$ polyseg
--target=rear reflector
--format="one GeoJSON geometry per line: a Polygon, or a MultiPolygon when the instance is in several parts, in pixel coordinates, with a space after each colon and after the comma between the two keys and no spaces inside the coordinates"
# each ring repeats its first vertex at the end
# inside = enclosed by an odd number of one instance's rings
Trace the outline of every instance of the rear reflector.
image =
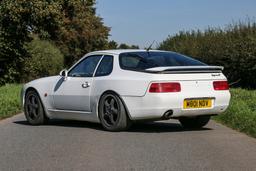
{"type": "Polygon", "coordinates": [[[227,81],[214,81],[213,84],[214,90],[229,90],[229,85],[227,81]]]}
{"type": "Polygon", "coordinates": [[[150,93],[160,93],[175,92],[180,92],[181,90],[181,88],[180,83],[174,82],[170,82],[168,83],[152,83],[149,90],[150,93]]]}

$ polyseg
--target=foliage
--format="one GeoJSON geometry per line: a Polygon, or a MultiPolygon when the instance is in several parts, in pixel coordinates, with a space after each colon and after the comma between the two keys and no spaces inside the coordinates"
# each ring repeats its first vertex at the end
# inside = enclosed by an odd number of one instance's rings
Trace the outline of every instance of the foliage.
{"type": "Polygon", "coordinates": [[[79,59],[85,54],[91,51],[98,50],[106,49],[108,45],[108,39],[110,28],[103,25],[102,17],[96,16],[96,10],[94,6],[95,4],[95,0],[86,0],[82,1],[76,0],[63,0],[60,2],[61,6],[61,11],[60,15],[61,17],[61,21],[63,22],[58,31],[56,42],[57,46],[61,49],[65,56],[65,63],[68,67],[77,60],[79,59]]]}
{"type": "Polygon", "coordinates": [[[230,105],[228,109],[225,113],[215,117],[216,120],[229,126],[234,129],[238,130],[254,137],[256,137],[256,105],[255,107],[256,101],[256,90],[235,89],[231,89],[232,98],[231,99],[230,105]]]}
{"type": "Polygon", "coordinates": [[[24,48],[24,44],[32,40],[30,36],[32,33],[37,34],[41,34],[41,32],[48,32],[54,35],[56,34],[49,32],[54,29],[60,24],[58,15],[60,8],[59,4],[57,2],[39,1],[34,2],[23,0],[2,0],[0,3],[0,60],[1,62],[0,67],[3,71],[0,76],[2,77],[1,82],[5,82],[20,81],[21,75],[18,73],[21,73],[23,64],[23,57],[28,54],[24,48]]]}
{"type": "Polygon", "coordinates": [[[112,40],[110,41],[109,41],[108,45],[108,49],[118,49],[118,43],[113,40],[112,40]]]}
{"type": "Polygon", "coordinates": [[[0,87],[0,119],[2,119],[13,115],[21,111],[20,97],[21,85],[13,84],[7,84],[7,85],[0,87]]]}
{"type": "Polygon", "coordinates": [[[135,45],[132,45],[130,46],[124,43],[121,43],[118,48],[119,49],[139,49],[139,46],[135,45]]]}
{"type": "Polygon", "coordinates": [[[30,55],[24,45],[32,41],[35,34],[42,40],[51,40],[63,53],[65,57],[65,63],[68,67],[76,60],[86,53],[90,51],[107,48],[108,42],[107,42],[110,29],[103,24],[102,18],[96,16],[95,7],[95,0],[53,0],[49,1],[39,0],[34,1],[20,0],[2,0],[0,3],[0,78],[0,84],[2,83],[14,81],[19,82],[21,78],[26,77],[21,75],[25,59],[23,58],[30,55]]]}
{"type": "Polygon", "coordinates": [[[59,49],[54,46],[53,44],[48,41],[44,40],[40,40],[36,38],[34,40],[27,44],[25,48],[30,56],[25,59],[24,66],[24,75],[26,75],[26,79],[23,81],[29,81],[38,78],[53,75],[55,75],[63,68],[64,58],[59,49]]]}
{"type": "Polygon", "coordinates": [[[119,46],[118,43],[113,40],[112,40],[108,42],[108,49],[139,49],[139,46],[137,45],[130,45],[123,43],[122,42],[119,46]]]}
{"type": "Polygon", "coordinates": [[[249,21],[245,22],[235,23],[230,25],[224,29],[216,28],[209,28],[204,31],[197,30],[197,31],[194,30],[186,32],[179,32],[178,34],[169,37],[160,44],[159,49],[165,50],[169,50],[174,51],[185,54],[196,58],[211,65],[221,65],[225,67],[224,73],[226,74],[228,78],[231,83],[238,82],[235,86],[239,86],[252,88],[256,88],[256,22],[249,21]]]}

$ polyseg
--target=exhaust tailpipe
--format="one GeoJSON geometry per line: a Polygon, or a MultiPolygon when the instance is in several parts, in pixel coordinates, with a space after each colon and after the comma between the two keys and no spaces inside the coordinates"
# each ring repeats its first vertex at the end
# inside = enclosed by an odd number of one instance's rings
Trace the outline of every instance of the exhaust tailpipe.
{"type": "Polygon", "coordinates": [[[169,110],[165,112],[163,116],[163,119],[167,119],[165,120],[171,119],[171,118],[173,114],[173,110],[169,110]]]}

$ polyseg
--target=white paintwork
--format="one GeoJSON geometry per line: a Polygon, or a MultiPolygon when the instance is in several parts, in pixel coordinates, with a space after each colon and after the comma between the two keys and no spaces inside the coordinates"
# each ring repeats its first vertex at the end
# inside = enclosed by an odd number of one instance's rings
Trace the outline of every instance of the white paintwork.
{"type": "MultiPolygon", "coordinates": [[[[111,74],[107,76],[86,78],[68,77],[65,81],[64,77],[59,76],[55,76],[38,79],[30,82],[24,85],[22,93],[22,102],[24,106],[25,92],[30,88],[36,89],[39,94],[45,109],[46,115],[50,118],[56,118],[80,120],[85,120],[93,122],[99,122],[98,115],[98,105],[101,95],[105,92],[109,90],[113,91],[118,94],[125,104],[129,113],[130,119],[134,120],[141,119],[160,119],[166,111],[171,110],[175,111],[172,117],[205,115],[212,114],[219,114],[226,110],[229,104],[230,98],[230,94],[228,90],[222,91],[213,91],[213,80],[226,80],[226,77],[222,73],[214,74],[210,73],[176,74],[156,74],[123,70],[119,67],[119,54],[125,52],[146,51],[144,50],[110,50],[108,51],[99,51],[90,53],[84,56],[81,60],[91,55],[110,55],[114,56],[114,61],[113,70],[111,74]],[[181,92],[175,93],[148,93],[148,90],[151,83],[156,82],[180,82],[181,86],[181,92]],[[183,100],[187,98],[201,98],[204,97],[211,98],[213,101],[213,107],[210,109],[201,109],[183,110],[183,100]],[[90,84],[90,88],[82,88],[82,84],[86,82],[90,84]]],[[[159,68],[163,70],[165,68],[159,68]]]]}
{"type": "Polygon", "coordinates": [[[92,77],[85,78],[77,77],[68,77],[66,81],[60,81],[61,85],[57,88],[54,89],[53,96],[54,108],[60,110],[66,110],[81,111],[90,112],[90,95],[91,87],[85,88],[83,88],[80,86],[86,82],[92,85],[93,81],[92,77]]]}

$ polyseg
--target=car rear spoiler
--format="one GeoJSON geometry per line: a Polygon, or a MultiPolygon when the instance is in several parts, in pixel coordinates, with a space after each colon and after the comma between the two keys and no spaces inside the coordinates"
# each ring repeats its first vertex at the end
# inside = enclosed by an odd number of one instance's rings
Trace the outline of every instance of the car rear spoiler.
{"type": "Polygon", "coordinates": [[[174,66],[172,67],[158,67],[150,68],[145,70],[146,72],[157,73],[221,73],[224,68],[223,66],[174,66]]]}

